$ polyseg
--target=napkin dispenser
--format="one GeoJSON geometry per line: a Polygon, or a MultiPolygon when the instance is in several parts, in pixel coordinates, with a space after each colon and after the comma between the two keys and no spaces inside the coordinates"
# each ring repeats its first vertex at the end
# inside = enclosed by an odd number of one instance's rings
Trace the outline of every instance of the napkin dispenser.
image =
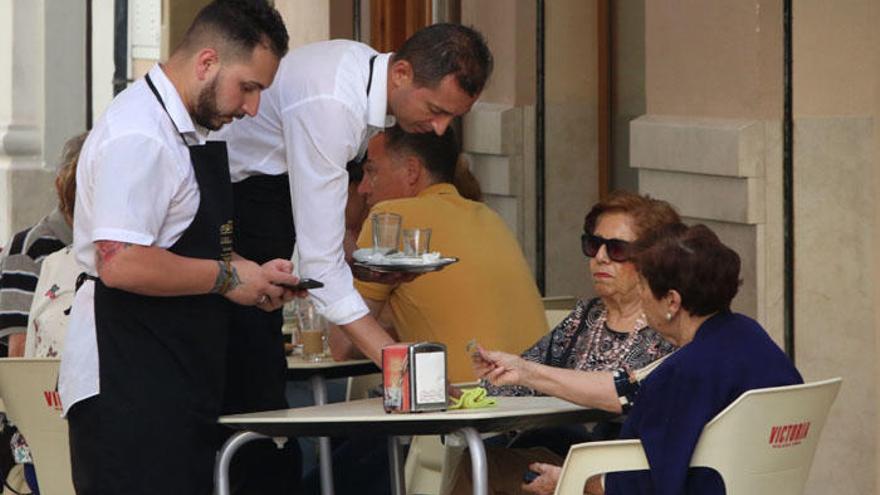
{"type": "Polygon", "coordinates": [[[385,346],[382,350],[382,357],[384,400],[384,408],[386,412],[412,412],[445,410],[447,406],[447,371],[446,346],[440,343],[428,342],[419,343],[398,343],[385,346]]]}

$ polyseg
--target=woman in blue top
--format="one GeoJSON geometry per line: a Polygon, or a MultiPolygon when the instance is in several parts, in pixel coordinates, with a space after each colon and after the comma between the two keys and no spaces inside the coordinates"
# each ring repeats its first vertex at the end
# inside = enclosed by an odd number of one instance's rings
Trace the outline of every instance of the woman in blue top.
{"type": "MultiPolygon", "coordinates": [[[[733,250],[723,244],[711,230],[702,225],[689,227],[678,223],[637,244],[635,261],[641,277],[641,303],[649,324],[680,349],[670,356],[641,383],[637,399],[621,431],[621,439],[637,438],[642,441],[651,471],[608,473],[603,481],[596,476],[587,481],[587,494],[724,494],[723,482],[717,473],[708,469],[689,469],[690,460],[704,425],[747,390],[802,383],[802,378],[791,362],[756,321],[730,310],[730,304],[740,285],[740,258],[733,250]]],[[[545,485],[540,478],[525,488],[539,494],[545,485]]],[[[532,465],[533,469],[543,474],[548,466],[532,465]]],[[[551,468],[545,475],[549,478],[555,474],[551,468]]]]}
{"type": "Polygon", "coordinates": [[[734,251],[723,244],[713,232],[703,225],[688,228],[679,224],[645,244],[636,260],[642,279],[642,305],[648,319],[659,332],[682,348],[642,382],[639,398],[621,432],[621,438],[641,438],[652,470],[649,474],[608,474],[607,493],[706,494],[724,494],[723,484],[716,472],[707,469],[688,470],[691,457],[704,425],[747,390],[802,383],[802,378],[791,362],[757,322],[743,315],[730,312],[730,303],[739,288],[740,258],[734,251]]]}

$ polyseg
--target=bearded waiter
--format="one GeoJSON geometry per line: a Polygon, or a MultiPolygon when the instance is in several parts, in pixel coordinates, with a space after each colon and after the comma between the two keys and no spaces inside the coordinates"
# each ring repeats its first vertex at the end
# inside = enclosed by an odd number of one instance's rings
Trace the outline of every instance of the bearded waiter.
{"type": "Polygon", "coordinates": [[[279,14],[261,0],[217,0],[203,9],[165,65],[158,65],[115,99],[91,132],[80,157],[73,244],[83,272],[73,305],[59,385],[69,426],[74,485],[78,494],[211,494],[217,417],[221,408],[230,307],[227,300],[272,311],[294,295],[274,284],[297,283],[288,260],[273,260],[261,266],[232,254],[232,202],[225,143],[206,141],[207,132],[244,115],[256,115],[261,91],[270,85],[289,40],[279,14]]]}

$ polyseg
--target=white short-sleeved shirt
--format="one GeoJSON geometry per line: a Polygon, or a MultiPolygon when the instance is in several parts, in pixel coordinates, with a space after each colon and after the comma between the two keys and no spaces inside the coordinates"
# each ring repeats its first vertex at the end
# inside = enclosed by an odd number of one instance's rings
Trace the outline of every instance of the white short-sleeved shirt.
{"type": "MultiPolygon", "coordinates": [[[[168,111],[163,110],[145,81],[140,80],[118,95],[96,123],[85,142],[78,162],[73,243],[76,259],[82,271],[97,276],[95,242],[104,240],[167,248],[177,241],[195,217],[200,199],[198,184],[191,164],[188,148],[178,131],[185,136],[189,144],[204,144],[208,130],[194,124],[176,90],[157,64],[148,72],[168,111]]],[[[59,389],[65,413],[77,402],[98,394],[100,389],[94,311],[94,283],[86,281],[74,297],[59,378],[59,389]]]]}
{"type": "Polygon", "coordinates": [[[306,45],[291,52],[283,58],[272,85],[262,93],[259,113],[255,118],[237,121],[218,132],[217,138],[228,141],[231,177],[234,183],[256,174],[275,175],[289,173],[293,215],[296,228],[296,248],[300,262],[300,276],[323,281],[325,288],[309,291],[323,315],[336,324],[346,324],[368,314],[368,308],[354,287],[352,274],[344,258],[343,243],[345,228],[344,212],[348,188],[346,163],[364,154],[369,138],[384,128],[394,125],[394,118],[387,115],[387,76],[390,54],[380,54],[365,44],[344,40],[334,40],[306,45]],[[370,60],[374,55],[373,71],[370,79],[370,60]]]}

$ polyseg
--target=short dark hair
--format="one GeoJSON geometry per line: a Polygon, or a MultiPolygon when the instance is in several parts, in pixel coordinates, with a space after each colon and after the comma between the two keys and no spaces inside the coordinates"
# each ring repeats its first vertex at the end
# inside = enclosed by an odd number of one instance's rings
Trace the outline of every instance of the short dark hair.
{"type": "Polygon", "coordinates": [[[634,261],[638,270],[647,282],[654,297],[658,300],[674,289],[681,295],[681,307],[696,316],[705,316],[721,311],[728,311],[741,283],[740,277],[741,259],[734,250],[723,244],[715,233],[704,225],[700,224],[689,227],[679,223],[661,229],[636,243],[636,254],[634,261]]]}
{"type": "Polygon", "coordinates": [[[439,136],[432,132],[424,133],[407,133],[398,126],[385,130],[385,149],[390,154],[410,154],[416,156],[423,164],[435,181],[452,183],[454,181],[459,152],[458,144],[452,126],[448,127],[443,135],[439,136]]]}
{"type": "Polygon", "coordinates": [[[414,82],[423,87],[436,87],[445,76],[453,74],[460,88],[472,97],[480,93],[483,89],[493,69],[493,57],[483,36],[477,30],[458,24],[439,23],[421,29],[407,39],[395,54],[392,61],[405,60],[412,64],[414,82]]]}
{"type": "Polygon", "coordinates": [[[359,184],[364,176],[363,165],[367,158],[366,153],[361,160],[352,160],[346,163],[346,168],[348,175],[348,180],[349,184],[359,184]]]}
{"type": "Polygon", "coordinates": [[[199,48],[195,46],[209,36],[216,37],[224,42],[234,50],[233,56],[249,56],[257,44],[264,44],[279,59],[287,53],[289,38],[285,25],[278,11],[265,0],[214,0],[199,12],[185,34],[178,49],[199,48]]]}
{"type": "Polygon", "coordinates": [[[618,190],[612,192],[604,199],[595,204],[586,215],[584,221],[584,233],[593,234],[600,216],[605,213],[623,213],[629,215],[633,221],[637,237],[641,238],[662,227],[672,224],[681,222],[679,215],[668,202],[652,198],[647,195],[641,195],[627,191],[618,190]]]}

